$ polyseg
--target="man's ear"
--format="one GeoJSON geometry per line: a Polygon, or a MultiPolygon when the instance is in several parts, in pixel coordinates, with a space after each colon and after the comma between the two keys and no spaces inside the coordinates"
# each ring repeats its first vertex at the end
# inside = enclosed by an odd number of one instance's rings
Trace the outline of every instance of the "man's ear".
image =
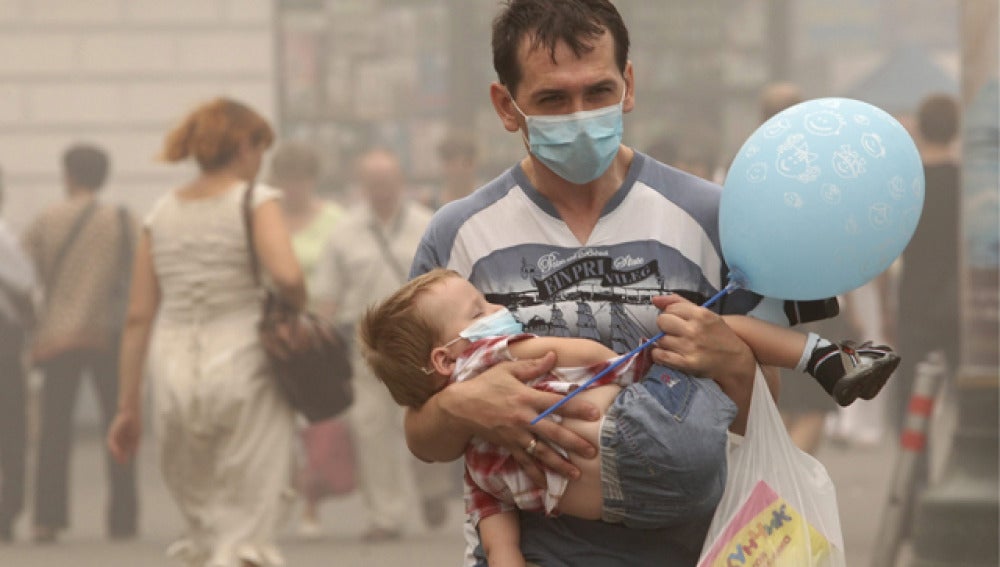
{"type": "Polygon", "coordinates": [[[626,84],[627,92],[626,96],[623,102],[623,113],[627,113],[633,110],[635,103],[635,88],[636,86],[632,63],[629,59],[626,65],[624,76],[626,84]]]}
{"type": "Polygon", "coordinates": [[[516,132],[520,129],[519,114],[514,107],[511,97],[506,87],[497,82],[493,82],[490,86],[490,97],[497,115],[501,120],[506,130],[510,132],[516,132]]]}
{"type": "Polygon", "coordinates": [[[429,369],[432,369],[439,374],[445,376],[451,376],[455,369],[456,361],[450,354],[447,347],[440,346],[433,349],[430,356],[430,365],[429,369]]]}

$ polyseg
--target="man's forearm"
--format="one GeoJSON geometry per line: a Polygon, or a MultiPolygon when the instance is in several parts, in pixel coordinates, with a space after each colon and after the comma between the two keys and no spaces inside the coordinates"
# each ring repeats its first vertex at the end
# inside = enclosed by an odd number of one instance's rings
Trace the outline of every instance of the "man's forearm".
{"type": "Polygon", "coordinates": [[[462,456],[465,448],[472,435],[460,422],[449,415],[441,406],[442,398],[447,395],[446,389],[432,397],[419,409],[407,409],[404,422],[407,444],[411,452],[419,459],[429,462],[445,462],[452,461],[462,456]]]}
{"type": "Polygon", "coordinates": [[[726,374],[715,379],[723,391],[737,405],[737,414],[730,426],[730,431],[742,435],[745,431],[753,389],[753,385],[758,365],[757,361],[752,356],[745,360],[741,360],[733,365],[726,374]]]}

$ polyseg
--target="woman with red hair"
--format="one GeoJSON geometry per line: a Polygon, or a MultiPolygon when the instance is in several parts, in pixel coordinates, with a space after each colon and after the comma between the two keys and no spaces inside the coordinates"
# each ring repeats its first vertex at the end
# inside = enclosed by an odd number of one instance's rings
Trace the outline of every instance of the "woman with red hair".
{"type": "Polygon", "coordinates": [[[263,567],[283,564],[274,540],[291,502],[296,437],[294,412],[278,391],[255,328],[261,313],[259,287],[251,270],[242,203],[252,185],[252,241],[267,281],[288,304],[301,308],[306,302],[305,284],[278,201],[279,190],[253,182],[275,134],[264,118],[236,100],[217,99],[200,106],[166,137],[162,157],[170,163],[193,158],[201,171],[194,179],[162,197],[146,218],[135,260],[127,322],[122,342],[121,381],[118,411],[107,436],[111,453],[122,462],[132,457],[138,448],[141,430],[142,371],[148,355],[154,403],[153,419],[163,477],[187,524],[187,535],[168,551],[191,567],[263,567]]]}

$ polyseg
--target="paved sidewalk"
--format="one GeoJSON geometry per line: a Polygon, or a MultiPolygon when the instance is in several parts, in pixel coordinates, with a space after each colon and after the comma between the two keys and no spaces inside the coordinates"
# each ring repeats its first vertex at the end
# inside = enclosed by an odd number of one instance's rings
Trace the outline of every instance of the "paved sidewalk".
{"type": "MultiPolygon", "coordinates": [[[[180,518],[164,489],[150,451],[151,443],[145,443],[140,457],[141,475],[141,535],[135,542],[109,543],[103,537],[104,474],[98,437],[91,434],[78,441],[74,455],[72,498],[72,526],[55,545],[37,546],[27,541],[27,521],[23,517],[19,525],[19,540],[12,545],[0,546],[0,567],[170,567],[176,564],[164,556],[164,549],[181,528],[180,518]]],[[[418,566],[458,566],[462,550],[461,527],[462,503],[457,499],[451,502],[446,524],[438,530],[428,530],[419,525],[412,526],[404,539],[397,542],[373,545],[361,543],[358,538],[364,525],[363,508],[359,495],[352,495],[325,503],[322,512],[326,537],[316,541],[302,540],[295,535],[293,522],[282,541],[289,567],[418,566]]],[[[877,446],[866,448],[847,448],[826,444],[817,456],[827,467],[837,487],[841,518],[847,550],[847,564],[852,567],[868,567],[896,453],[894,444],[888,441],[877,446]]]]}

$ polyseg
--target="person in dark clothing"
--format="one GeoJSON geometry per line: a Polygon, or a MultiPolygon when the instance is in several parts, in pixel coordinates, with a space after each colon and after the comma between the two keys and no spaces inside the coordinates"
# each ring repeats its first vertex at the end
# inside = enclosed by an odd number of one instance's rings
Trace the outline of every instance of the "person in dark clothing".
{"type": "MultiPolygon", "coordinates": [[[[31,293],[34,286],[34,271],[15,236],[0,217],[0,542],[8,542],[13,539],[15,523],[24,505],[26,430],[25,396],[24,345],[33,320],[31,293]]],[[[0,178],[0,200],[2,200],[2,178],[0,178]]]]}
{"type": "Polygon", "coordinates": [[[950,95],[936,94],[927,97],[920,104],[917,119],[919,146],[925,177],[925,194],[922,214],[914,235],[902,255],[902,276],[899,284],[898,347],[903,359],[896,378],[899,387],[893,422],[897,428],[901,428],[917,365],[936,349],[942,351],[951,370],[957,367],[959,352],[959,292],[960,178],[960,166],[955,142],[959,131],[959,105],[950,95]]]}
{"type": "MultiPolygon", "coordinates": [[[[38,543],[51,543],[68,524],[70,455],[72,450],[74,408],[83,376],[89,373],[102,410],[105,428],[115,413],[118,394],[118,344],[123,316],[122,299],[128,295],[126,283],[131,272],[132,243],[137,230],[135,221],[126,209],[104,202],[98,195],[108,175],[109,159],[104,150],[92,144],[75,144],[64,153],[62,166],[67,198],[44,209],[27,229],[22,240],[36,270],[44,297],[43,308],[31,342],[31,362],[42,371],[41,419],[34,487],[34,540],[38,543]]],[[[109,495],[106,530],[111,539],[126,539],[135,536],[137,505],[134,465],[116,463],[107,455],[109,495]]]]}

